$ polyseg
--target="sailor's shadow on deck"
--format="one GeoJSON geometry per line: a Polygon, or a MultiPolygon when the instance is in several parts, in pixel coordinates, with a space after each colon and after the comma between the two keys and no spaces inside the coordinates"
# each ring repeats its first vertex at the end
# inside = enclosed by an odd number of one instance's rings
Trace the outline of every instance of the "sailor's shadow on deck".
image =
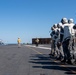
{"type": "Polygon", "coordinates": [[[67,67],[65,68],[66,67],[60,66],[62,64],[57,62],[54,62],[55,58],[51,57],[49,55],[43,54],[42,56],[41,54],[31,55],[30,57],[32,58],[30,59],[29,63],[34,63],[37,64],[37,66],[32,66],[33,68],[43,68],[43,69],[50,69],[51,70],[52,69],[52,70],[60,70],[60,71],[65,71],[65,75],[67,74],[70,74],[71,75],[72,74],[73,75],[74,74],[75,75],[76,73],[72,72],[69,69],[74,70],[74,71],[76,70],[76,67],[67,67]],[[41,64],[41,65],[38,65],[38,64],[41,64]],[[68,68],[70,68],[68,69],[68,68]]]}

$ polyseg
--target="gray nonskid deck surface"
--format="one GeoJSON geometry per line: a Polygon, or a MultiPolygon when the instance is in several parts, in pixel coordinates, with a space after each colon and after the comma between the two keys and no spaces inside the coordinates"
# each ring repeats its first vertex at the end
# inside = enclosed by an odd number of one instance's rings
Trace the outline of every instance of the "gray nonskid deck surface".
{"type": "Polygon", "coordinates": [[[46,49],[34,48],[29,47],[22,45],[21,48],[17,48],[19,47],[16,45],[8,45],[4,46],[0,46],[0,75],[70,75],[68,74],[72,75],[76,75],[74,73],[76,69],[76,66],[70,65],[63,65],[66,67],[63,67],[61,63],[59,61],[55,62],[55,58],[51,57],[48,55],[50,52],[51,51],[47,49],[46,51],[46,49]],[[73,70],[74,72],[71,71],[73,70]]]}

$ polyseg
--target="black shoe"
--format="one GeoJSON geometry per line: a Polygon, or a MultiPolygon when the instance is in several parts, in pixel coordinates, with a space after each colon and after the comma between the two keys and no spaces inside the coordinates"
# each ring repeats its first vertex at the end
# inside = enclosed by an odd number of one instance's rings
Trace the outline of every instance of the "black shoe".
{"type": "Polygon", "coordinates": [[[62,63],[66,63],[66,60],[61,60],[62,63]]]}
{"type": "Polygon", "coordinates": [[[67,59],[67,63],[71,65],[75,65],[75,60],[73,59],[69,59],[68,61],[67,59]]]}
{"type": "Polygon", "coordinates": [[[65,62],[72,65],[71,61],[70,61],[65,62]]]}
{"type": "Polygon", "coordinates": [[[51,54],[52,53],[48,54],[51,55],[51,54]]]}
{"type": "Polygon", "coordinates": [[[59,58],[58,56],[57,60],[61,60],[60,56],[59,58]]]}

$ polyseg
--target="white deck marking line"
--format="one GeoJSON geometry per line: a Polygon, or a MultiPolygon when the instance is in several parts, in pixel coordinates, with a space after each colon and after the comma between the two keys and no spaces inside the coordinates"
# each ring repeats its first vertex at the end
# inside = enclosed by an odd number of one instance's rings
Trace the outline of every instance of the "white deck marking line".
{"type": "Polygon", "coordinates": [[[46,47],[42,47],[38,46],[38,47],[30,45],[25,45],[25,46],[37,48],[46,49],[51,50],[51,48],[46,47]]]}

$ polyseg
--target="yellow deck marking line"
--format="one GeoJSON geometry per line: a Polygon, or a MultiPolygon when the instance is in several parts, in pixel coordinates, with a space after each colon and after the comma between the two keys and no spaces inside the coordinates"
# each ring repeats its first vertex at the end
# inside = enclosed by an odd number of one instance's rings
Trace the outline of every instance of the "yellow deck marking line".
{"type": "MultiPolygon", "coordinates": [[[[76,71],[70,70],[72,69],[67,68],[67,66],[63,65],[59,65],[62,67],[64,67],[71,71],[72,73],[76,74],[76,71]]],[[[59,61],[55,61],[53,62],[57,62],[59,61]]]]}
{"type": "Polygon", "coordinates": [[[61,65],[61,66],[66,68],[72,72],[72,73],[76,74],[76,71],[74,71],[68,68],[64,65],[61,65]]]}
{"type": "Polygon", "coordinates": [[[39,54],[43,54],[42,53],[32,48],[28,47],[28,48],[33,50],[39,54]]]}
{"type": "Polygon", "coordinates": [[[68,68],[64,65],[61,65],[61,67],[64,67],[71,71],[72,73],[76,74],[76,71],[74,71],[68,68]]]}
{"type": "MultiPolygon", "coordinates": [[[[76,71],[74,71],[68,68],[64,65],[60,65],[60,67],[64,67],[71,71],[72,73],[76,74],[76,71]]],[[[31,49],[39,54],[43,55],[41,54],[44,54],[40,52],[33,48],[27,47],[30,49],[31,49]]],[[[59,62],[55,60],[54,62],[58,63],[56,62],[59,62]]]]}

